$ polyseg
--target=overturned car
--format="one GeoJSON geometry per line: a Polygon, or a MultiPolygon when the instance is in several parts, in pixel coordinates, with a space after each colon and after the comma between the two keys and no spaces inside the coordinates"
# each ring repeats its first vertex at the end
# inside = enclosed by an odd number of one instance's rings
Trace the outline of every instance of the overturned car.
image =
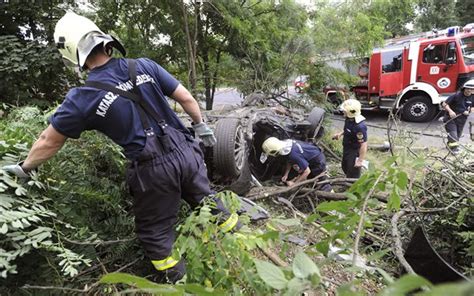
{"type": "Polygon", "coordinates": [[[325,110],[315,106],[309,113],[300,108],[290,108],[284,103],[289,101],[279,100],[272,96],[267,96],[263,94],[252,94],[246,97],[241,107],[230,111],[224,115],[211,112],[206,114],[208,121],[214,124],[214,132],[217,139],[217,144],[206,152],[206,161],[213,177],[231,181],[246,178],[245,182],[249,181],[250,176],[253,180],[264,181],[270,179],[274,176],[282,173],[284,162],[279,158],[268,158],[263,163],[259,160],[262,153],[262,144],[265,139],[272,136],[281,139],[296,139],[316,143],[323,135],[323,124],[325,110]]]}

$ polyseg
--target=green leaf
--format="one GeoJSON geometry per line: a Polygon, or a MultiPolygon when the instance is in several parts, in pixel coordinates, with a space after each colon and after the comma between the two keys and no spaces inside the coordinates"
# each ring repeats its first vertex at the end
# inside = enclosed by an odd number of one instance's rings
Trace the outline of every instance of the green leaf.
{"type": "Polygon", "coordinates": [[[401,171],[398,174],[397,179],[398,177],[397,186],[403,189],[405,189],[407,187],[408,183],[408,176],[405,172],[401,171]]]}
{"type": "Polygon", "coordinates": [[[383,249],[376,252],[375,252],[369,256],[367,258],[368,261],[372,261],[377,260],[383,257],[388,253],[392,251],[388,248],[387,249],[383,249]]]}
{"type": "Polygon", "coordinates": [[[406,295],[410,292],[418,289],[424,286],[428,286],[429,287],[433,285],[430,282],[424,278],[420,276],[411,274],[408,274],[403,276],[378,294],[380,296],[402,296],[406,295]]]}
{"type": "Polygon", "coordinates": [[[227,295],[222,291],[218,290],[201,286],[197,284],[187,284],[183,286],[186,292],[191,293],[197,295],[210,296],[219,295],[223,295],[221,296],[227,295]]]}
{"type": "Polygon", "coordinates": [[[293,226],[297,226],[301,225],[301,221],[298,219],[274,219],[274,221],[284,226],[289,226],[287,227],[293,226]]]}
{"type": "Polygon", "coordinates": [[[278,267],[271,263],[257,259],[253,259],[255,264],[259,275],[262,280],[269,286],[275,289],[280,290],[284,289],[287,285],[288,281],[285,276],[282,270],[278,267]]]}
{"type": "Polygon", "coordinates": [[[325,240],[323,241],[321,241],[315,244],[316,249],[325,256],[327,256],[329,249],[329,242],[325,240]]]}
{"type": "Polygon", "coordinates": [[[391,275],[390,275],[384,270],[380,268],[375,268],[375,270],[381,274],[387,284],[390,284],[394,282],[394,281],[391,275]]]}
{"type": "Polygon", "coordinates": [[[401,200],[399,195],[396,189],[396,187],[394,187],[388,199],[387,206],[388,209],[393,209],[397,210],[400,208],[401,200]]]}
{"type": "Polygon", "coordinates": [[[25,196],[27,192],[28,191],[24,188],[20,186],[15,190],[15,194],[18,196],[23,196],[21,195],[25,196]]]}
{"type": "Polygon", "coordinates": [[[284,295],[299,295],[306,289],[308,285],[308,281],[295,277],[297,278],[294,278],[289,281],[287,286],[288,290],[284,295]]]}
{"type": "Polygon", "coordinates": [[[349,206],[353,204],[352,201],[348,202],[349,201],[332,201],[328,202],[324,202],[320,203],[317,207],[317,210],[324,212],[328,212],[334,210],[340,212],[347,212],[349,208],[349,206]]]}
{"type": "Polygon", "coordinates": [[[179,291],[174,287],[170,285],[162,285],[154,283],[144,278],[125,273],[110,273],[105,275],[100,279],[100,283],[113,284],[125,284],[142,289],[160,289],[160,290],[172,293],[178,293],[179,291]]]}
{"type": "Polygon", "coordinates": [[[305,221],[307,223],[311,223],[315,221],[319,218],[320,218],[320,215],[318,213],[314,213],[310,215],[309,215],[305,221]]]}
{"type": "Polygon", "coordinates": [[[474,293],[474,284],[473,280],[468,282],[463,282],[453,283],[438,285],[434,287],[429,291],[414,294],[417,296],[439,296],[452,295],[450,296],[473,295],[474,293]]]}
{"type": "Polygon", "coordinates": [[[268,231],[263,234],[258,236],[261,238],[265,240],[271,240],[278,239],[280,234],[280,232],[276,231],[268,231]]]}
{"type": "Polygon", "coordinates": [[[0,234],[6,234],[8,231],[8,226],[5,222],[0,229],[0,234]]]}
{"type": "Polygon", "coordinates": [[[311,275],[316,274],[320,276],[319,268],[317,266],[312,260],[312,259],[303,252],[299,252],[295,257],[293,263],[293,272],[295,276],[300,278],[304,278],[304,279],[311,275]]]}

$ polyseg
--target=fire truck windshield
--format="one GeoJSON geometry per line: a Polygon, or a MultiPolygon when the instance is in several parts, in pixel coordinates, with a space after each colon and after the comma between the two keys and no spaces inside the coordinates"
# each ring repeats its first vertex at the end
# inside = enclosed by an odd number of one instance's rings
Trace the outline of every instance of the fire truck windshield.
{"type": "Polygon", "coordinates": [[[465,64],[468,65],[473,65],[474,63],[474,36],[470,36],[472,37],[462,38],[461,41],[461,46],[465,64]]]}

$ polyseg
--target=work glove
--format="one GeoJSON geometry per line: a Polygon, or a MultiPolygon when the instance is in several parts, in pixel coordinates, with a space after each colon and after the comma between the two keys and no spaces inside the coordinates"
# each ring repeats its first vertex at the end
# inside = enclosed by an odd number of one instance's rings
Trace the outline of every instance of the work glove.
{"type": "Polygon", "coordinates": [[[13,165],[11,165],[3,166],[2,169],[7,172],[15,175],[20,178],[29,178],[30,176],[29,174],[25,172],[21,166],[23,162],[20,162],[20,163],[13,165]]]}
{"type": "Polygon", "coordinates": [[[216,143],[216,139],[212,130],[208,127],[206,123],[202,122],[198,124],[193,124],[193,128],[195,132],[195,136],[200,139],[206,147],[211,147],[216,143]]]}

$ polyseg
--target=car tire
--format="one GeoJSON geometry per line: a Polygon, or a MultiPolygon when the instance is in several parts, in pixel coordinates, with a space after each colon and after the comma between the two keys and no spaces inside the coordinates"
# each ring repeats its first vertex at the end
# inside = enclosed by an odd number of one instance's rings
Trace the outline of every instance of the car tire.
{"type": "Polygon", "coordinates": [[[436,106],[432,104],[430,99],[425,96],[414,96],[406,101],[403,106],[402,113],[402,119],[406,121],[415,122],[425,122],[429,121],[433,119],[436,113],[436,106]]]}
{"type": "Polygon", "coordinates": [[[216,123],[215,134],[217,141],[213,148],[213,161],[216,172],[225,177],[230,177],[234,178],[239,176],[241,172],[245,159],[245,150],[244,128],[238,118],[223,118],[216,123]]]}
{"type": "Polygon", "coordinates": [[[301,93],[302,91],[302,89],[298,86],[295,87],[295,92],[297,93],[301,93]]]}
{"type": "Polygon", "coordinates": [[[317,139],[321,137],[322,137],[322,132],[319,131],[323,131],[322,126],[325,114],[325,110],[321,108],[317,107],[314,107],[308,116],[307,121],[309,121],[311,125],[308,131],[308,137],[317,139]]]}

